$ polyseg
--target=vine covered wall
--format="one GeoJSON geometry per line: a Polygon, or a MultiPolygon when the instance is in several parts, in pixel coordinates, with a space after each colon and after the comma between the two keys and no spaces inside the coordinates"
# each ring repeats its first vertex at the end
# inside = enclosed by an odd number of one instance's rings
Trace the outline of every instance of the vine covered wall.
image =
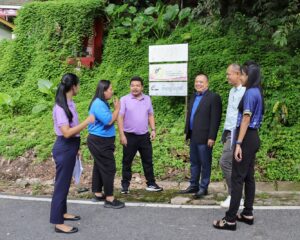
{"type": "MultiPolygon", "coordinates": [[[[81,90],[75,101],[82,120],[87,114],[87,109],[96,87],[97,82],[101,79],[108,79],[112,81],[116,96],[121,97],[129,92],[129,81],[132,76],[138,75],[145,79],[145,92],[148,93],[148,46],[154,44],[189,43],[189,92],[193,93],[193,80],[198,72],[206,72],[210,79],[210,88],[221,95],[223,103],[223,120],[224,122],[229,87],[225,74],[228,64],[234,62],[241,63],[250,59],[257,61],[261,65],[264,78],[263,82],[266,105],[266,112],[260,134],[262,142],[260,151],[257,155],[257,177],[261,180],[300,180],[300,154],[297,150],[300,144],[300,100],[299,96],[300,64],[300,51],[287,48],[280,48],[270,44],[270,40],[256,33],[251,34],[244,32],[242,26],[248,23],[239,18],[225,31],[220,24],[210,29],[194,21],[178,27],[168,36],[158,39],[145,37],[134,43],[128,38],[113,30],[108,31],[104,43],[103,62],[90,70],[83,68],[79,71],[66,64],[66,58],[79,51],[82,40],[87,34],[91,34],[93,19],[104,14],[102,2],[94,0],[75,1],[63,0],[58,2],[33,2],[24,7],[17,18],[16,41],[0,41],[0,93],[8,94],[12,98],[10,104],[0,104],[0,156],[9,159],[13,159],[29,150],[33,149],[39,162],[49,158],[55,137],[53,131],[51,111],[53,104],[53,92],[63,73],[71,71],[78,74],[81,80],[81,90]],[[39,79],[48,80],[52,85],[48,92],[40,92],[38,84],[39,79]],[[49,103],[49,108],[42,112],[32,114],[32,109],[39,103],[49,103]]],[[[163,179],[169,177],[183,180],[189,173],[189,150],[183,137],[185,99],[181,97],[152,97],[157,125],[157,138],[153,144],[155,170],[157,175],[163,179]]],[[[217,143],[214,149],[212,180],[222,179],[218,161],[223,148],[219,140],[223,125],[221,125],[217,143]]],[[[92,161],[86,146],[86,130],[82,135],[82,150],[85,161],[92,161]]],[[[118,172],[120,171],[122,148],[116,139],[116,155],[118,172]]],[[[138,172],[142,171],[138,158],[134,163],[133,170],[138,172]]]]}

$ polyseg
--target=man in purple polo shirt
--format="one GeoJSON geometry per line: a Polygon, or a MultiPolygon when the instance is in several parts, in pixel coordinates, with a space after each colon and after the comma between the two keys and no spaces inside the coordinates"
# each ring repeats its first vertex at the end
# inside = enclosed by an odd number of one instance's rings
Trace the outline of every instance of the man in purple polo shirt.
{"type": "Polygon", "coordinates": [[[125,194],[129,193],[129,186],[132,175],[131,168],[132,162],[138,150],[141,156],[144,173],[147,181],[147,189],[145,190],[155,192],[164,190],[156,184],[153,170],[152,151],[152,147],[151,140],[154,140],[156,136],[154,115],[151,100],[149,96],[143,94],[143,80],[139,77],[133,77],[130,82],[130,94],[123,96],[120,100],[121,105],[118,120],[118,125],[120,136],[120,141],[123,146],[122,173],[122,188],[121,193],[125,194]],[[149,134],[148,125],[150,125],[151,130],[151,134],[149,134]]]}

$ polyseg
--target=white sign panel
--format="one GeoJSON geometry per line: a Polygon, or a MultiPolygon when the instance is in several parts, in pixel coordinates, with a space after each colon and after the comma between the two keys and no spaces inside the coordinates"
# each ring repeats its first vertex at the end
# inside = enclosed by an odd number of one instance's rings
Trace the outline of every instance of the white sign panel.
{"type": "Polygon", "coordinates": [[[149,85],[149,95],[154,96],[187,96],[187,82],[150,82],[149,85]]]}
{"type": "Polygon", "coordinates": [[[188,44],[173,44],[171,45],[157,45],[149,46],[149,63],[160,62],[178,62],[182,61],[183,62],[187,62],[188,60],[188,44]]]}
{"type": "Polygon", "coordinates": [[[17,10],[13,9],[0,9],[0,16],[16,16],[17,14],[17,10]]]}
{"type": "Polygon", "coordinates": [[[187,81],[187,63],[181,63],[179,64],[175,63],[173,64],[155,64],[149,65],[149,80],[152,81],[187,81]]]}

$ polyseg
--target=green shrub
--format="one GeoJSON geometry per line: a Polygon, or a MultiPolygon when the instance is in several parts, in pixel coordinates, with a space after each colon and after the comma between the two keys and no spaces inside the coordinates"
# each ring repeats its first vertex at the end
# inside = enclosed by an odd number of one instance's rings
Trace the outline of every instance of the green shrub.
{"type": "MultiPolygon", "coordinates": [[[[262,142],[260,151],[257,155],[256,177],[261,180],[287,180],[300,181],[300,155],[298,151],[300,140],[300,101],[299,97],[300,63],[300,53],[289,49],[279,49],[269,44],[269,39],[256,35],[250,36],[232,29],[227,32],[219,26],[209,29],[195,22],[175,29],[168,37],[156,40],[152,38],[142,38],[136,45],[128,38],[122,38],[112,29],[105,38],[102,63],[91,70],[83,69],[78,72],[65,64],[65,58],[77,50],[82,38],[91,28],[93,18],[101,13],[101,4],[92,0],[81,1],[78,6],[78,1],[65,0],[58,2],[34,3],[26,5],[17,19],[17,40],[10,42],[0,42],[0,71],[0,92],[13,96],[17,90],[22,94],[13,112],[1,108],[0,121],[0,156],[12,160],[32,148],[40,162],[50,157],[52,144],[55,139],[50,108],[42,113],[32,115],[32,108],[41,102],[50,102],[49,97],[38,90],[38,79],[46,79],[56,85],[63,73],[69,71],[77,73],[81,80],[81,92],[75,99],[81,120],[87,116],[87,109],[99,79],[111,79],[116,96],[121,97],[129,92],[129,80],[133,75],[138,75],[145,79],[144,93],[148,93],[148,46],[154,44],[189,43],[189,61],[188,76],[189,93],[193,93],[193,81],[197,73],[206,72],[210,79],[210,88],[221,95],[223,104],[223,122],[224,120],[229,88],[225,73],[228,64],[235,62],[242,63],[247,60],[252,59],[260,63],[264,77],[263,81],[266,109],[263,125],[260,132],[262,142]],[[285,122],[278,121],[281,109],[274,113],[273,108],[277,101],[286,106],[285,122]]],[[[153,143],[155,173],[164,179],[171,172],[176,172],[175,179],[182,179],[189,168],[189,147],[184,143],[185,99],[181,97],[152,97],[157,126],[157,138],[153,143]]],[[[213,154],[212,180],[221,180],[222,176],[218,163],[222,150],[219,134],[213,154]]],[[[86,146],[87,131],[81,133],[82,141],[82,150],[85,161],[93,161],[86,146]]],[[[118,174],[121,169],[122,148],[116,137],[116,155],[118,174]]],[[[133,171],[142,172],[138,157],[134,162],[133,171]]]]}

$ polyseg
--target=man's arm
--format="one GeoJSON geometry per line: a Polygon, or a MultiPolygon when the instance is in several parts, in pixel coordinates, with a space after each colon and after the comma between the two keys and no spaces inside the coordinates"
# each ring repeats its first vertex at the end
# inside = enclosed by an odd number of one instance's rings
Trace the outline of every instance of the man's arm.
{"type": "Polygon", "coordinates": [[[217,135],[218,130],[220,125],[222,113],[222,105],[221,98],[220,96],[216,94],[212,100],[212,109],[210,119],[210,125],[208,141],[208,146],[211,147],[214,145],[217,135]]]}
{"type": "Polygon", "coordinates": [[[189,102],[187,108],[187,113],[185,117],[185,127],[184,131],[186,140],[190,139],[189,123],[190,121],[191,107],[193,100],[193,95],[189,100],[189,102]]]}
{"type": "Polygon", "coordinates": [[[127,139],[124,133],[124,128],[123,124],[124,120],[124,116],[119,114],[117,122],[118,123],[118,127],[120,138],[120,143],[125,146],[127,146],[127,139]]]}
{"type": "Polygon", "coordinates": [[[153,114],[149,114],[148,119],[151,130],[151,135],[150,133],[151,140],[154,140],[156,136],[155,121],[154,115],[153,114]]]}

